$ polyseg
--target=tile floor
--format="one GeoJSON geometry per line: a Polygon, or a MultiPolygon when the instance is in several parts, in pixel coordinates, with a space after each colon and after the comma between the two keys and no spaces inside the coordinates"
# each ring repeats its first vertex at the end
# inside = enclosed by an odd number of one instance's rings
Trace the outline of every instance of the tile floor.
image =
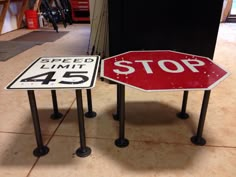
{"type": "MultiPolygon", "coordinates": [[[[58,100],[60,109],[65,115],[62,120],[50,120],[50,116],[52,108],[51,100],[49,91],[37,91],[36,95],[44,141],[50,149],[49,154],[38,159],[31,154],[35,146],[35,140],[27,95],[25,91],[7,91],[3,89],[12,79],[34,60],[40,56],[67,55],[81,55],[86,54],[90,30],[90,26],[86,24],[76,24],[64,30],[71,32],[54,42],[36,46],[20,54],[5,62],[0,62],[0,155],[0,177],[116,177],[175,177],[236,177],[236,111],[235,107],[236,103],[236,24],[221,24],[218,37],[214,59],[217,63],[231,72],[230,76],[213,90],[211,95],[204,132],[204,136],[207,140],[207,145],[202,147],[192,145],[189,138],[195,133],[203,94],[201,91],[192,91],[189,96],[188,111],[191,117],[184,121],[176,118],[175,114],[179,111],[182,97],[182,92],[145,93],[127,87],[127,118],[126,135],[131,144],[126,148],[120,149],[114,146],[114,141],[117,137],[118,123],[112,119],[111,114],[115,110],[116,98],[115,86],[106,84],[98,79],[96,86],[93,90],[93,104],[98,116],[94,119],[85,119],[87,143],[92,149],[92,154],[86,158],[79,158],[74,154],[79,145],[79,135],[76,114],[75,95],[73,91],[58,91],[58,100]]],[[[1,41],[12,39],[31,31],[22,29],[0,36],[1,41]]],[[[85,98],[83,107],[87,109],[85,98]]]]}

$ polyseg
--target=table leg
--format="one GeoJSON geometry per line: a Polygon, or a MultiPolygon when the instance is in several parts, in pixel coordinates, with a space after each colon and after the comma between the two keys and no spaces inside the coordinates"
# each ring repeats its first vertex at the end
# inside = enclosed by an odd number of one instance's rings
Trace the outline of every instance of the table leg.
{"type": "Polygon", "coordinates": [[[82,95],[82,91],[80,90],[76,90],[76,96],[77,106],[78,120],[80,136],[80,146],[76,151],[77,156],[81,157],[85,157],[91,154],[91,150],[88,146],[87,148],[86,143],[85,131],[84,122],[84,115],[83,108],[82,95]]]}
{"type": "Polygon", "coordinates": [[[189,116],[186,112],[187,103],[188,97],[188,91],[184,91],[183,99],[182,103],[182,107],[181,112],[177,113],[177,117],[179,117],[181,119],[185,119],[189,118],[189,116]]]}
{"type": "Polygon", "coordinates": [[[198,125],[197,135],[193,136],[191,139],[192,143],[194,143],[196,145],[205,145],[206,143],[206,141],[202,136],[205,120],[206,115],[208,106],[209,99],[210,97],[210,92],[212,91],[208,90],[206,91],[205,91],[202,104],[201,110],[200,117],[198,125]]]}
{"type": "Polygon", "coordinates": [[[51,90],[52,101],[53,105],[53,111],[54,111],[52,115],[51,114],[51,119],[55,119],[53,120],[59,119],[63,117],[63,114],[59,112],[58,107],[57,99],[56,92],[55,90],[51,90]]]}
{"type": "Polygon", "coordinates": [[[119,109],[120,105],[120,89],[118,88],[120,88],[117,83],[117,108],[116,113],[113,113],[113,119],[115,120],[119,120],[120,118],[119,114],[118,116],[119,111],[120,107],[119,109]]]}
{"type": "Polygon", "coordinates": [[[119,108],[118,113],[120,119],[119,124],[119,138],[115,140],[115,145],[119,147],[124,147],[128,146],[129,142],[125,137],[125,86],[120,84],[118,84],[119,94],[120,100],[119,104],[120,104],[119,108]]]}
{"type": "Polygon", "coordinates": [[[43,141],[42,138],[40,125],[38,113],[35,97],[34,91],[32,90],[28,90],[28,96],[31,110],[33,123],[34,127],[35,135],[37,144],[37,148],[34,149],[33,154],[38,157],[45,155],[49,152],[49,148],[48,147],[43,145],[43,141]]]}
{"type": "Polygon", "coordinates": [[[85,116],[88,118],[92,118],[96,117],[96,112],[93,111],[92,104],[92,99],[91,90],[89,89],[86,90],[87,94],[87,98],[88,108],[88,112],[85,113],[85,116]]]}

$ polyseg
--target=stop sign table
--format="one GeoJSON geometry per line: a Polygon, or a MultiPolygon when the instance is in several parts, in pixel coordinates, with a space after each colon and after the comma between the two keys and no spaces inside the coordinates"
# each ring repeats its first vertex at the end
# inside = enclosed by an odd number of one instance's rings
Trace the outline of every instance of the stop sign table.
{"type": "Polygon", "coordinates": [[[205,141],[202,137],[202,133],[211,89],[228,76],[228,72],[223,69],[214,63],[209,58],[183,53],[172,51],[131,51],[112,57],[103,60],[101,67],[101,77],[118,83],[117,92],[117,115],[120,119],[120,136],[116,141],[117,146],[123,147],[128,145],[128,141],[124,136],[125,101],[124,94],[124,85],[150,92],[155,91],[163,91],[184,90],[184,95],[183,100],[182,109],[178,116],[184,119],[188,117],[186,110],[187,99],[189,90],[205,90],[203,102],[200,117],[197,135],[191,138],[193,143],[200,145],[204,145],[205,141]]]}

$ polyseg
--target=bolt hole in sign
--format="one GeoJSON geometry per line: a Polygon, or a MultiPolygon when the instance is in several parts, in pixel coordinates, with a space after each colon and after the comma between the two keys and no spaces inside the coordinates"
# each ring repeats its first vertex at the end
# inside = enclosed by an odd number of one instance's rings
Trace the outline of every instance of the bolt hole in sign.
{"type": "Polygon", "coordinates": [[[74,89],[81,88],[90,88],[94,87],[96,79],[100,57],[98,56],[75,56],[71,57],[42,57],[33,62],[29,67],[25,69],[22,73],[7,86],[6,89],[23,89],[28,90],[33,89],[31,90],[40,89],[63,89],[76,88],[74,89]]]}
{"type": "Polygon", "coordinates": [[[101,77],[105,78],[112,81],[146,91],[154,91],[177,90],[210,90],[229,75],[229,73],[220,67],[208,58],[189,54],[172,51],[167,51],[131,51],[102,60],[101,71],[101,77]]]}

